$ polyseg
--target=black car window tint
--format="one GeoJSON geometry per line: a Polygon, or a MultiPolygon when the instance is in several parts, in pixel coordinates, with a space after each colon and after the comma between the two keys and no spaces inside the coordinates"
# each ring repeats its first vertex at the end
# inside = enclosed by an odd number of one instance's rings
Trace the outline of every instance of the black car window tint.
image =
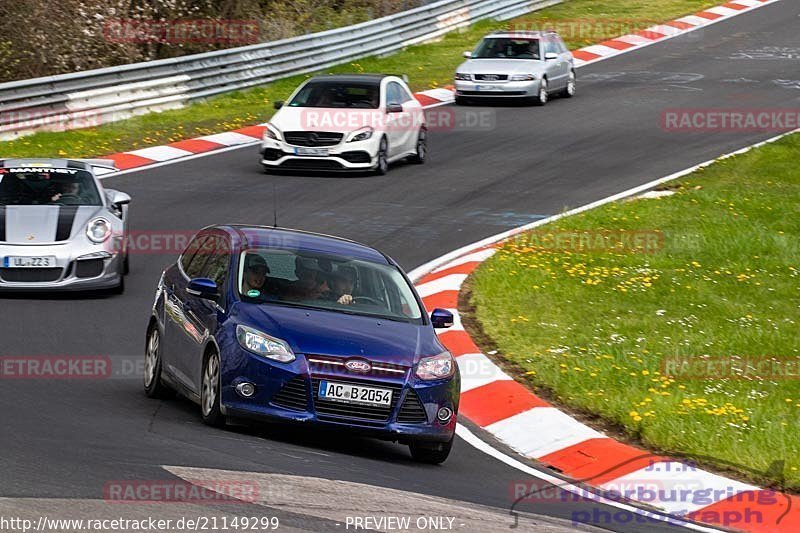
{"type": "Polygon", "coordinates": [[[208,258],[202,269],[201,277],[205,277],[213,280],[220,287],[224,284],[228,271],[230,259],[230,248],[225,237],[219,234],[213,234],[210,238],[210,242],[214,245],[209,247],[208,258]]]}

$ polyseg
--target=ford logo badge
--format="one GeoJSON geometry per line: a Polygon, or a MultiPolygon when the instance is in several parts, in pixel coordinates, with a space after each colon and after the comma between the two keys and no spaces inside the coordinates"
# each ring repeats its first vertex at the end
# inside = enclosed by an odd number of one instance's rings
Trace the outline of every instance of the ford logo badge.
{"type": "Polygon", "coordinates": [[[372,369],[370,362],[363,360],[356,359],[352,360],[345,361],[345,366],[349,371],[361,373],[368,373],[372,369]]]}

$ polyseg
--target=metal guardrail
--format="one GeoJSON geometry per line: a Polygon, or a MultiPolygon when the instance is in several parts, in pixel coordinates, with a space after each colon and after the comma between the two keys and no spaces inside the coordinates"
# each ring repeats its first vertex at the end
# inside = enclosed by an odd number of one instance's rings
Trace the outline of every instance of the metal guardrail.
{"type": "Polygon", "coordinates": [[[6,140],[37,131],[73,129],[128,118],[134,115],[183,106],[187,102],[263,84],[286,77],[315,71],[360,58],[390,53],[410,45],[434,39],[448,32],[483,19],[504,20],[559,3],[563,0],[441,0],[434,3],[364,23],[277,41],[199,54],[0,84],[0,140],[6,140]]]}

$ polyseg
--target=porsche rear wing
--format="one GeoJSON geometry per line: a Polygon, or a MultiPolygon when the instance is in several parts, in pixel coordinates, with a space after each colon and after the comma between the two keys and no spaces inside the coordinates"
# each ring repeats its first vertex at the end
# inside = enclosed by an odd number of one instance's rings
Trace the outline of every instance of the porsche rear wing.
{"type": "Polygon", "coordinates": [[[84,163],[90,166],[93,170],[102,172],[96,172],[99,174],[105,174],[111,172],[116,172],[119,170],[116,166],[115,161],[110,159],[71,159],[71,161],[76,161],[84,163]]]}

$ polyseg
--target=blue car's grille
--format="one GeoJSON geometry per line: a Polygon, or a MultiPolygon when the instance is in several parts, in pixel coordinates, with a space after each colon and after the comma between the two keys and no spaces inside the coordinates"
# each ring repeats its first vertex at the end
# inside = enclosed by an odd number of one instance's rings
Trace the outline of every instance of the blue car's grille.
{"type": "Polygon", "coordinates": [[[276,406],[292,410],[307,411],[307,400],[308,396],[307,389],[306,380],[304,376],[297,376],[285,384],[276,395],[272,398],[271,403],[276,406]]]}
{"type": "Polygon", "coordinates": [[[397,418],[397,422],[402,423],[427,423],[427,415],[423,405],[420,401],[418,396],[414,390],[409,390],[401,407],[397,418]]]}
{"type": "Polygon", "coordinates": [[[373,406],[342,403],[318,398],[320,379],[314,377],[312,381],[314,405],[318,418],[331,420],[342,419],[355,419],[376,422],[388,422],[390,416],[396,406],[402,390],[402,385],[379,382],[349,381],[336,378],[336,381],[361,386],[368,385],[392,389],[392,402],[390,406],[373,406]]]}

